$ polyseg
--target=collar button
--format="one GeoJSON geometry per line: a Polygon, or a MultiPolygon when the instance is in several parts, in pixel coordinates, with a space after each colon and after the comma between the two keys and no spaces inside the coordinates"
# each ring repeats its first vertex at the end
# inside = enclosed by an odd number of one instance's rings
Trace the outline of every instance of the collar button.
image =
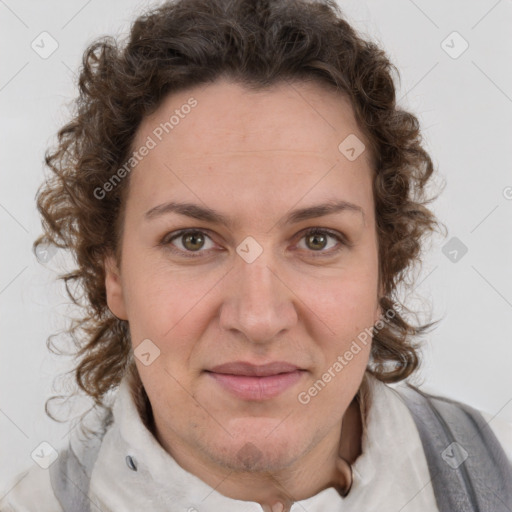
{"type": "Polygon", "coordinates": [[[137,465],[136,465],[134,457],[127,455],[125,460],[128,467],[133,471],[137,471],[137,465]]]}

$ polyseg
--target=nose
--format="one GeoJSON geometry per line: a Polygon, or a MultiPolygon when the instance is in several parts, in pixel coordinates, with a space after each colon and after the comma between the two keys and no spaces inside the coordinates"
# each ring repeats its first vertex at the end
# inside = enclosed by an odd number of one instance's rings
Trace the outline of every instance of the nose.
{"type": "Polygon", "coordinates": [[[282,269],[281,272],[273,259],[266,256],[265,250],[254,262],[248,263],[241,259],[237,261],[236,267],[230,276],[230,285],[225,287],[226,295],[221,306],[220,321],[221,330],[242,333],[246,339],[255,344],[262,345],[274,342],[293,327],[298,319],[296,304],[297,299],[288,283],[282,269]]]}

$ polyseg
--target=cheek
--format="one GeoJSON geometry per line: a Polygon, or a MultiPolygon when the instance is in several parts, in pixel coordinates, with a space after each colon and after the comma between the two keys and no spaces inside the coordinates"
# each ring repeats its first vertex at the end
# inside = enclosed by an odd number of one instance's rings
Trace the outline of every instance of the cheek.
{"type": "Polygon", "coordinates": [[[195,271],[190,269],[182,270],[172,267],[161,254],[146,255],[141,251],[137,253],[127,254],[123,270],[125,276],[124,285],[128,312],[131,327],[137,326],[151,331],[161,337],[188,314],[208,291],[211,278],[200,275],[195,271]]]}
{"type": "Polygon", "coordinates": [[[349,279],[331,283],[329,288],[323,287],[323,293],[311,307],[321,321],[315,321],[316,328],[313,334],[318,351],[317,363],[311,378],[301,390],[297,398],[300,403],[307,406],[312,414],[316,410],[320,414],[338,415],[342,414],[357,390],[368,364],[372,341],[372,328],[375,322],[375,314],[378,304],[373,282],[363,286],[358,277],[354,276],[349,279]]]}
{"type": "Polygon", "coordinates": [[[309,304],[315,313],[325,320],[329,319],[328,325],[337,326],[343,326],[355,328],[366,326],[368,319],[372,324],[378,300],[376,289],[376,282],[363,283],[354,274],[342,279],[333,279],[322,286],[318,281],[313,281],[307,286],[308,294],[304,296],[309,304]]]}
{"type": "Polygon", "coordinates": [[[377,263],[363,266],[348,266],[333,274],[319,278],[314,276],[300,277],[297,281],[297,293],[307,305],[310,311],[307,315],[311,318],[316,316],[318,327],[323,326],[324,337],[320,335],[319,339],[327,337],[330,343],[334,342],[339,348],[339,344],[355,336],[360,332],[374,325],[378,306],[378,274],[377,263]]]}
{"type": "Polygon", "coordinates": [[[333,393],[333,397],[352,383],[358,383],[366,368],[370,354],[372,339],[372,329],[378,309],[377,284],[377,274],[370,272],[361,274],[355,271],[320,287],[312,281],[309,287],[309,296],[313,299],[308,304],[313,314],[308,312],[309,318],[316,318],[311,333],[319,349],[319,355],[316,378],[320,378],[324,382],[333,382],[327,386],[331,389],[324,394],[325,399],[333,393]]]}
{"type": "MultiPolygon", "coordinates": [[[[194,370],[191,366],[194,362],[194,354],[201,351],[204,334],[215,313],[215,306],[211,301],[212,288],[219,282],[219,278],[213,276],[211,271],[209,276],[192,276],[192,272],[182,273],[157,266],[153,266],[143,273],[140,268],[138,274],[132,277],[128,291],[130,298],[128,313],[132,342],[134,351],[145,338],[150,340],[159,348],[159,356],[151,366],[147,367],[139,364],[139,373],[144,381],[144,374],[148,380],[168,380],[170,376],[166,370],[184,384],[193,378],[194,370]]],[[[180,395],[180,389],[172,378],[167,385],[180,395]]]]}

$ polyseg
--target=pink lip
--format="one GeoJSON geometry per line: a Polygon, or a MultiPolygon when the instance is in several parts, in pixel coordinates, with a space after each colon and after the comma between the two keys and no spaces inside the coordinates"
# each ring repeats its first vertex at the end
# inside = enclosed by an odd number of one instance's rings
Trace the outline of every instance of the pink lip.
{"type": "Polygon", "coordinates": [[[215,366],[208,370],[215,373],[248,376],[259,376],[257,377],[276,375],[282,373],[292,372],[299,369],[297,366],[286,362],[280,361],[273,362],[261,365],[252,364],[247,362],[240,361],[236,361],[215,366]]]}
{"type": "Polygon", "coordinates": [[[295,384],[301,377],[304,371],[295,366],[284,362],[276,362],[259,366],[248,363],[240,362],[235,362],[217,366],[208,371],[208,374],[225,389],[239,398],[246,400],[266,400],[277,396],[295,384]]]}

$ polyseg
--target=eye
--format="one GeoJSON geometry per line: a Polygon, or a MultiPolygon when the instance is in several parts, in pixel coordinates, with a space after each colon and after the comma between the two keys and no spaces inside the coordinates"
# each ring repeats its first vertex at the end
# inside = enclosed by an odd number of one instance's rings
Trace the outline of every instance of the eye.
{"type": "MultiPolygon", "coordinates": [[[[348,241],[339,233],[333,232],[329,230],[318,228],[313,228],[308,230],[302,235],[301,240],[305,240],[305,248],[308,252],[312,252],[314,257],[319,256],[327,256],[336,253],[344,247],[342,246],[349,246],[348,241]],[[332,250],[325,250],[329,245],[328,239],[336,240],[340,246],[332,250]],[[320,253],[318,255],[313,253],[320,253]]],[[[330,248],[337,245],[331,243],[330,248]]],[[[298,246],[300,246],[299,242],[298,246]]]]}
{"type": "MultiPolygon", "coordinates": [[[[203,253],[214,248],[214,243],[204,230],[194,229],[186,229],[171,233],[162,240],[159,245],[164,246],[172,252],[180,256],[191,257],[199,257],[203,253]]],[[[305,240],[305,247],[300,247],[300,243],[298,245],[299,249],[309,252],[311,256],[315,257],[328,256],[335,254],[345,246],[351,245],[342,234],[325,229],[319,228],[311,228],[301,235],[300,242],[305,240]],[[329,239],[334,240],[338,243],[338,247],[333,250],[323,250],[327,248],[332,248],[336,244],[331,243],[329,247],[329,239]]]]}
{"type": "Polygon", "coordinates": [[[187,256],[195,257],[195,255],[190,253],[196,253],[205,252],[200,249],[209,249],[213,248],[213,243],[211,239],[204,231],[198,230],[192,230],[183,230],[176,233],[173,233],[171,237],[166,237],[162,240],[161,245],[167,246],[174,252],[187,256]],[[208,239],[210,241],[210,245],[206,244],[208,239]],[[174,243],[175,239],[178,243],[174,243]],[[174,247],[169,247],[170,245],[174,247]]]}

